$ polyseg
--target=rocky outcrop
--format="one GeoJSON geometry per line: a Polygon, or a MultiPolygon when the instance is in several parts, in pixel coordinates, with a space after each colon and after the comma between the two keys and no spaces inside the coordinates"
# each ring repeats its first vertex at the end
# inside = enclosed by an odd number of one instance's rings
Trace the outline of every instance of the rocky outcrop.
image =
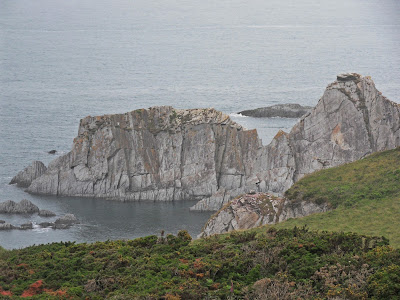
{"type": "Polygon", "coordinates": [[[57,215],[53,212],[48,210],[41,210],[43,209],[39,210],[38,215],[41,217],[52,217],[57,215]]]}
{"type": "Polygon", "coordinates": [[[15,201],[10,200],[0,203],[0,213],[13,214],[31,214],[39,212],[39,208],[31,202],[29,200],[24,199],[19,202],[20,203],[13,202],[15,201]]]}
{"type": "Polygon", "coordinates": [[[74,141],[73,148],[71,152],[52,161],[43,175],[32,182],[27,191],[31,193],[73,196],[103,197],[120,200],[159,200],[163,201],[189,199],[203,199],[223,190],[232,190],[244,188],[253,172],[254,158],[262,145],[255,130],[246,131],[226,115],[213,109],[176,110],[171,107],[155,107],[133,111],[125,114],[87,117],[81,121],[78,134],[74,141]]]}
{"type": "Polygon", "coordinates": [[[245,110],[238,113],[240,114],[251,117],[262,118],[278,117],[287,118],[299,118],[310,111],[313,108],[309,106],[302,106],[298,104],[279,104],[271,106],[259,108],[250,110],[245,110]]]}
{"type": "Polygon", "coordinates": [[[67,214],[57,219],[56,220],[52,226],[55,229],[65,229],[70,227],[75,224],[79,224],[79,220],[72,214],[67,214]]]}
{"type": "Polygon", "coordinates": [[[207,221],[199,237],[205,237],[214,234],[226,233],[234,230],[249,229],[268,224],[274,224],[292,218],[307,216],[314,213],[327,211],[329,207],[325,204],[320,205],[310,202],[293,202],[283,197],[279,197],[266,193],[259,193],[255,194],[246,194],[238,197],[231,201],[227,204],[207,221]]]}
{"type": "Polygon", "coordinates": [[[9,223],[1,223],[0,226],[0,231],[3,230],[8,230],[17,229],[16,227],[9,223]]]}
{"type": "MultiPolygon", "coordinates": [[[[376,88],[370,77],[364,77],[355,73],[339,75],[336,81],[328,86],[315,108],[301,118],[289,133],[279,131],[269,145],[261,148],[254,159],[253,174],[253,182],[259,182],[257,191],[266,191],[281,195],[297,181],[305,175],[321,169],[340,165],[360,159],[371,153],[394,148],[400,146],[400,106],[384,97],[376,88]]],[[[213,199],[208,198],[197,203],[193,209],[212,210],[217,210],[230,199],[217,197],[213,199]]],[[[230,197],[236,196],[234,192],[230,191],[230,197]]]]}
{"type": "Polygon", "coordinates": [[[32,182],[34,180],[39,177],[46,172],[47,168],[46,167],[42,162],[38,161],[34,161],[31,165],[27,167],[23,170],[19,172],[16,176],[13,177],[9,184],[17,184],[17,186],[24,187],[28,187],[32,182]]]}
{"type": "Polygon", "coordinates": [[[217,210],[234,197],[252,190],[282,194],[295,182],[304,176],[317,170],[334,166],[360,159],[373,152],[394,148],[400,145],[400,110],[399,105],[387,99],[376,89],[372,79],[353,73],[339,75],[336,81],[329,85],[315,108],[302,117],[289,133],[280,130],[269,145],[263,147],[255,130],[245,130],[226,115],[213,109],[176,110],[171,107],[156,107],[138,110],[123,114],[88,117],[81,120],[77,136],[69,153],[56,159],[50,163],[46,172],[32,182],[27,191],[31,193],[73,196],[102,197],[119,200],[159,200],[163,201],[189,199],[201,200],[191,209],[198,210],[217,210]]]}

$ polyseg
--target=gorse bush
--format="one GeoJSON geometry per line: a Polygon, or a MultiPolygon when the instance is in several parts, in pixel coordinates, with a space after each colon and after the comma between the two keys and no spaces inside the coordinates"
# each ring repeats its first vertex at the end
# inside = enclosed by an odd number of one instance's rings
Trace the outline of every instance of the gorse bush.
{"type": "Polygon", "coordinates": [[[57,243],[1,252],[0,268],[1,296],[17,298],[27,294],[34,299],[59,299],[65,297],[71,299],[132,299],[136,298],[157,299],[294,299],[340,297],[348,299],[362,299],[373,296],[377,299],[386,299],[399,296],[399,290],[396,282],[400,265],[400,251],[389,247],[387,239],[366,237],[354,234],[309,231],[306,227],[289,229],[266,228],[232,233],[194,241],[186,231],[164,237],[151,236],[127,241],[116,241],[98,242],[91,244],[57,243]]]}

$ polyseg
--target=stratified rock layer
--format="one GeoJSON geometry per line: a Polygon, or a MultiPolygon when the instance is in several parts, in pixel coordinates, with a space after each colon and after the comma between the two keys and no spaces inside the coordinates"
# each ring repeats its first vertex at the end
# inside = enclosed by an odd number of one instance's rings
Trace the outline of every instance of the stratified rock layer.
{"type": "Polygon", "coordinates": [[[24,170],[20,171],[17,175],[13,177],[9,184],[16,184],[21,187],[27,187],[31,184],[33,180],[39,177],[46,172],[47,168],[46,167],[42,162],[38,161],[34,161],[31,165],[25,168],[24,170]]]}
{"type": "Polygon", "coordinates": [[[255,130],[245,131],[226,115],[213,109],[176,110],[171,107],[154,107],[149,109],[142,109],[123,114],[84,118],[80,124],[78,135],[75,139],[72,151],[50,163],[47,172],[33,182],[27,190],[32,193],[77,196],[104,197],[121,200],[163,200],[202,199],[210,196],[223,189],[230,190],[244,187],[253,172],[254,159],[261,144],[255,130]]]}
{"type": "Polygon", "coordinates": [[[81,120],[78,135],[75,139],[72,151],[50,163],[46,172],[34,180],[27,190],[32,193],[74,196],[103,197],[120,200],[170,200],[193,199],[201,200],[191,209],[198,210],[217,210],[234,197],[252,190],[281,194],[302,177],[317,170],[334,166],[360,159],[372,152],[394,148],[400,145],[400,106],[388,100],[377,91],[372,79],[353,73],[339,75],[336,81],[329,85],[315,108],[301,118],[289,133],[280,131],[268,146],[263,147],[255,130],[245,130],[226,115],[213,109],[176,110],[171,107],[156,107],[138,110],[123,114],[88,117],[81,120]]]}
{"type": "Polygon", "coordinates": [[[302,106],[298,104],[278,104],[272,106],[259,108],[250,110],[246,110],[239,112],[241,114],[245,116],[249,116],[259,118],[275,117],[290,118],[299,118],[310,111],[313,108],[309,106],[302,106]]]}
{"type": "MultiPolygon", "coordinates": [[[[254,158],[253,175],[258,183],[258,190],[282,194],[291,186],[305,175],[321,169],[340,165],[360,159],[371,153],[394,148],[400,146],[400,106],[386,98],[375,88],[374,82],[368,76],[364,77],[355,73],[338,75],[338,80],[329,85],[316,106],[311,112],[303,116],[288,134],[280,130],[270,144],[260,149],[254,158]]],[[[196,204],[192,209],[201,210],[218,210],[228,199],[217,196],[205,199],[196,204]]],[[[230,191],[230,197],[235,196],[235,191],[230,191]]]]}
{"type": "Polygon", "coordinates": [[[207,221],[199,237],[205,237],[214,234],[226,233],[235,230],[241,230],[253,228],[263,225],[270,224],[274,224],[292,218],[302,217],[314,213],[327,211],[329,207],[325,204],[320,205],[310,202],[293,202],[281,197],[277,197],[267,193],[258,193],[256,194],[246,194],[238,197],[231,201],[207,221]]]}

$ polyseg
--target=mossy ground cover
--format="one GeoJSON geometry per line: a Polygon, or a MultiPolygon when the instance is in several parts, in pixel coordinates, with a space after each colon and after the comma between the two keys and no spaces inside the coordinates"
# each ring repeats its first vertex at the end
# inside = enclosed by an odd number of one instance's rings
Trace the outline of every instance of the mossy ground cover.
{"type": "Polygon", "coordinates": [[[362,299],[368,297],[379,299],[396,299],[400,294],[400,286],[396,280],[400,278],[400,251],[389,247],[386,239],[365,237],[355,234],[319,232],[296,228],[283,230],[268,228],[238,232],[192,241],[187,232],[182,231],[176,236],[169,235],[165,237],[150,236],[133,240],[99,242],[92,244],[56,243],[0,252],[0,294],[7,298],[30,297],[34,299],[58,299],[62,298],[79,299],[268,299],[318,299],[330,297],[343,297],[349,299],[362,299]]]}
{"type": "Polygon", "coordinates": [[[373,154],[361,160],[338,167],[319,171],[305,177],[298,182],[286,192],[286,196],[293,201],[313,201],[317,203],[327,202],[334,210],[325,213],[312,215],[304,218],[292,219],[277,225],[278,228],[289,228],[306,225],[313,229],[336,231],[354,232],[362,234],[382,236],[388,237],[394,247],[400,248],[400,148],[373,154]]]}

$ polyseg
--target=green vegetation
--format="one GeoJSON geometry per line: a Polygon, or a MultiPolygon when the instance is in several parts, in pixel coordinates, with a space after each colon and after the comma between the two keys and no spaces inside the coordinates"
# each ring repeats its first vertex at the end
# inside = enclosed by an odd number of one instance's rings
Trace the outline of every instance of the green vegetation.
{"type": "Polygon", "coordinates": [[[331,207],[336,209],[328,212],[297,219],[292,219],[277,225],[278,228],[290,228],[307,225],[310,229],[351,232],[370,235],[387,237],[395,248],[400,248],[400,148],[373,154],[361,160],[338,167],[322,170],[307,176],[302,179],[286,192],[287,197],[295,201],[313,201],[317,203],[327,202],[331,207]]]}
{"type": "Polygon", "coordinates": [[[278,230],[272,227],[231,233],[193,241],[186,231],[179,232],[177,236],[169,235],[165,237],[150,236],[133,240],[98,242],[93,244],[57,243],[29,247],[20,250],[0,251],[0,294],[8,298],[29,297],[36,299],[58,299],[62,298],[83,299],[132,299],[136,298],[157,299],[314,299],[339,297],[349,299],[363,299],[367,297],[378,299],[396,299],[400,294],[400,286],[398,282],[400,266],[400,251],[389,247],[385,238],[371,238],[355,234],[316,232],[304,228],[284,229],[278,230]]]}

